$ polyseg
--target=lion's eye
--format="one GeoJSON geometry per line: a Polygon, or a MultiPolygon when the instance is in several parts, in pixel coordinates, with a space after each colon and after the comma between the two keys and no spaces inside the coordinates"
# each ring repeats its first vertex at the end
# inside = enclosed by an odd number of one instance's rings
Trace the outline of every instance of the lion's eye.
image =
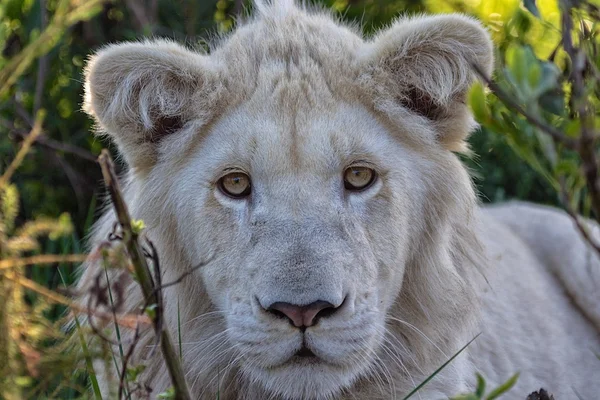
{"type": "Polygon", "coordinates": [[[376,175],[375,171],[369,168],[360,166],[354,166],[346,169],[344,173],[344,186],[347,190],[356,191],[364,190],[368,187],[375,181],[376,175]]]}
{"type": "Polygon", "coordinates": [[[224,176],[219,180],[218,185],[222,192],[227,195],[233,198],[241,198],[246,197],[250,194],[251,190],[250,176],[240,172],[234,172],[228,174],[224,176]]]}

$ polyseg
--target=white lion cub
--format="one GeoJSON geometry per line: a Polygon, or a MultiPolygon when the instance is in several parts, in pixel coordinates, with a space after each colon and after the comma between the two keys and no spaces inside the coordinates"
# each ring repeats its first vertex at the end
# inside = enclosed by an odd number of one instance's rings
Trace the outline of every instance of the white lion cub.
{"type": "MultiPolygon", "coordinates": [[[[100,131],[115,141],[129,169],[125,182],[126,197],[134,217],[143,219],[161,260],[165,283],[206,260],[211,261],[165,293],[167,322],[175,334],[180,305],[183,357],[190,389],[196,399],[236,399],[401,399],[481,331],[481,335],[415,397],[438,400],[472,389],[477,370],[494,386],[520,371],[518,383],[507,398],[522,399],[542,386],[561,400],[597,398],[600,388],[600,262],[560,211],[524,204],[512,204],[480,210],[468,173],[454,153],[466,149],[466,137],[475,126],[464,96],[476,77],[471,66],[476,63],[489,75],[493,65],[492,44],[486,31],[473,19],[457,14],[398,19],[391,27],[368,39],[322,12],[308,11],[286,0],[256,3],[257,14],[206,54],[163,40],[109,45],[91,58],[86,68],[85,109],[97,122],[100,131]]],[[[144,379],[157,395],[171,385],[160,356],[148,358],[144,379]]],[[[99,221],[93,242],[105,239],[115,219],[110,212],[99,221]]],[[[127,306],[134,310],[142,298],[135,283],[129,282],[127,306]]],[[[91,283],[101,267],[89,265],[80,285],[91,283]]],[[[115,372],[105,370],[105,386],[115,372]]]]}

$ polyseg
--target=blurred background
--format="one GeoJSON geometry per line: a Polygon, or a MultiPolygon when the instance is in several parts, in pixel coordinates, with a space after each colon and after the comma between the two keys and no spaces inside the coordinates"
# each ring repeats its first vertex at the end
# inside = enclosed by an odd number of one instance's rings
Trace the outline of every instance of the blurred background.
{"type": "MultiPolygon", "coordinates": [[[[102,148],[114,150],[110,144],[93,136],[91,122],[82,111],[82,69],[88,56],[106,44],[150,37],[168,37],[194,48],[208,49],[210,38],[233,29],[236,19],[252,14],[250,0],[0,0],[0,174],[9,175],[4,182],[0,179],[0,259],[44,254],[61,255],[84,252],[83,240],[98,213],[104,194],[97,158],[102,148]],[[30,143],[25,140],[33,130],[38,137],[30,143]],[[23,146],[30,146],[27,152],[17,155],[23,146]],[[15,159],[19,159],[17,170],[11,170],[15,159]]],[[[489,29],[497,47],[495,78],[504,91],[536,118],[558,129],[573,140],[577,139],[582,125],[571,95],[572,58],[565,49],[564,14],[572,18],[572,38],[588,57],[582,75],[588,84],[580,97],[588,99],[587,110],[593,110],[598,101],[598,9],[595,2],[546,0],[316,0],[308,2],[330,9],[341,18],[361,26],[367,36],[404,14],[460,12],[477,17],[489,29]]],[[[482,127],[470,139],[473,155],[462,158],[471,169],[482,203],[519,199],[554,205],[569,204],[584,215],[593,214],[585,173],[578,152],[554,140],[480,86],[470,94],[471,105],[482,127]]],[[[43,289],[30,289],[36,284],[59,292],[74,280],[72,263],[59,262],[48,268],[29,263],[17,278],[0,275],[0,305],[7,304],[0,316],[0,349],[10,361],[0,367],[0,398],[76,398],[87,384],[84,365],[77,364],[82,373],[73,381],[71,361],[55,356],[63,349],[50,346],[60,341],[50,326],[65,312],[63,306],[38,302],[43,289]],[[29,281],[26,292],[11,290],[12,304],[2,289],[2,283],[19,278],[29,281]],[[27,319],[17,323],[6,319],[10,312],[27,312],[27,319]],[[19,343],[13,348],[1,338],[10,336],[19,343]],[[46,356],[49,348],[56,352],[54,358],[46,356]],[[57,363],[68,368],[66,373],[56,367],[57,363]]],[[[593,128],[598,121],[596,113],[591,111],[590,123],[593,128]]]]}
{"type": "MultiPolygon", "coordinates": [[[[159,36],[172,38],[191,47],[205,46],[211,35],[232,29],[235,17],[247,13],[248,2],[237,0],[128,0],[99,3],[90,11],[89,18],[55,34],[48,45],[49,51],[31,63],[11,88],[0,96],[0,169],[13,159],[24,134],[28,133],[37,110],[45,109],[47,114],[43,126],[43,141],[52,145],[37,144],[12,180],[20,189],[22,204],[20,218],[26,219],[37,214],[57,216],[64,212],[70,214],[79,235],[83,236],[95,209],[100,180],[100,169],[92,161],[102,148],[110,145],[92,136],[91,122],[81,110],[82,94],[82,71],[86,58],[97,49],[109,43],[159,36]]],[[[547,57],[556,45],[560,33],[531,15],[518,0],[474,0],[464,1],[440,0],[337,0],[314,2],[333,9],[344,19],[360,24],[367,35],[388,24],[400,14],[453,12],[457,11],[476,16],[488,26],[501,52],[515,40],[528,42],[540,58],[547,57]],[[517,37],[518,29],[528,28],[526,36],[517,37]]],[[[466,160],[474,173],[482,202],[493,202],[517,198],[552,204],[556,203],[556,195],[548,184],[511,150],[506,137],[482,129],[472,136],[471,143],[476,156],[466,160]]],[[[55,13],[61,0],[0,0],[0,42],[2,49],[0,67],[39,36],[55,13]]],[[[546,21],[558,20],[557,1],[540,1],[537,6],[546,21]]]]}

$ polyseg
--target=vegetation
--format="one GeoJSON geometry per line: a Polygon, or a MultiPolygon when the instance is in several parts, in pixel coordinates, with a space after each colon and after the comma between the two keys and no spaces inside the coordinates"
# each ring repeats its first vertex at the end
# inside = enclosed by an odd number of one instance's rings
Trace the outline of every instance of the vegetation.
{"type": "MultiPolygon", "coordinates": [[[[127,365],[127,349],[121,348],[120,360],[109,354],[107,343],[79,325],[68,336],[62,328],[68,311],[84,317],[88,311],[72,303],[67,288],[74,280],[74,264],[83,260],[83,239],[95,218],[102,171],[96,160],[107,143],[92,138],[90,120],[79,110],[82,92],[82,68],[88,55],[103,44],[149,36],[165,36],[195,46],[206,46],[206,38],[217,32],[232,29],[235,18],[248,12],[249,2],[234,0],[203,1],[131,0],[118,1],[88,0],[1,0],[0,11],[0,359],[7,360],[0,367],[0,399],[100,397],[91,359],[102,359],[116,364],[124,384],[118,387],[123,396],[144,387],[136,380],[143,366],[127,365]]],[[[481,128],[470,140],[475,155],[464,159],[472,170],[483,202],[495,202],[514,198],[564,206],[575,218],[576,213],[596,218],[600,217],[600,193],[597,138],[600,83],[599,7],[582,0],[468,0],[318,0],[349,21],[360,23],[369,34],[401,13],[460,11],[478,17],[489,27],[497,46],[497,70],[494,78],[482,76],[483,84],[474,86],[468,99],[481,128]]],[[[115,327],[138,327],[145,324],[153,326],[161,340],[172,340],[160,330],[160,283],[150,279],[140,278],[151,300],[140,315],[118,317],[115,327]]],[[[122,246],[140,246],[136,239],[141,227],[125,218],[117,240],[95,256],[107,265],[118,259],[127,266],[122,246]]],[[[477,391],[456,399],[493,399],[509,389],[515,378],[485,395],[485,379],[479,377],[477,391]]],[[[138,247],[138,269],[124,271],[142,278],[152,260],[152,248],[138,247]]],[[[177,356],[164,354],[173,362],[174,389],[161,396],[185,398],[185,383],[177,382],[177,356]]],[[[98,312],[95,318],[112,320],[114,314],[98,312]]],[[[106,309],[115,310],[112,293],[106,309]]],[[[116,204],[118,196],[110,192],[116,204]]]]}

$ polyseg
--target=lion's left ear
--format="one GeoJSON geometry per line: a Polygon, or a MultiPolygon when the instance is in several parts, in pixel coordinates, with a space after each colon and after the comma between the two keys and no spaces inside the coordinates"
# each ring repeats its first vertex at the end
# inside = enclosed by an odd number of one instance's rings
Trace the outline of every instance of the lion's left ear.
{"type": "Polygon", "coordinates": [[[471,65],[476,64],[489,76],[493,66],[493,44],[487,32],[477,21],[463,15],[453,14],[446,15],[400,19],[391,27],[380,34],[370,43],[361,58],[361,63],[366,63],[363,67],[362,81],[370,85],[375,97],[376,108],[386,113],[403,112],[422,118],[422,122],[432,125],[438,140],[448,149],[458,151],[465,149],[464,140],[475,125],[466,103],[466,93],[477,76],[471,65]]]}
{"type": "Polygon", "coordinates": [[[164,138],[179,136],[182,129],[191,121],[206,123],[218,112],[219,89],[220,84],[217,67],[209,56],[192,51],[173,42],[162,40],[147,41],[109,45],[90,58],[85,69],[85,92],[83,109],[96,120],[101,134],[106,134],[114,140],[130,167],[136,170],[146,170],[155,164],[164,138]]]}

